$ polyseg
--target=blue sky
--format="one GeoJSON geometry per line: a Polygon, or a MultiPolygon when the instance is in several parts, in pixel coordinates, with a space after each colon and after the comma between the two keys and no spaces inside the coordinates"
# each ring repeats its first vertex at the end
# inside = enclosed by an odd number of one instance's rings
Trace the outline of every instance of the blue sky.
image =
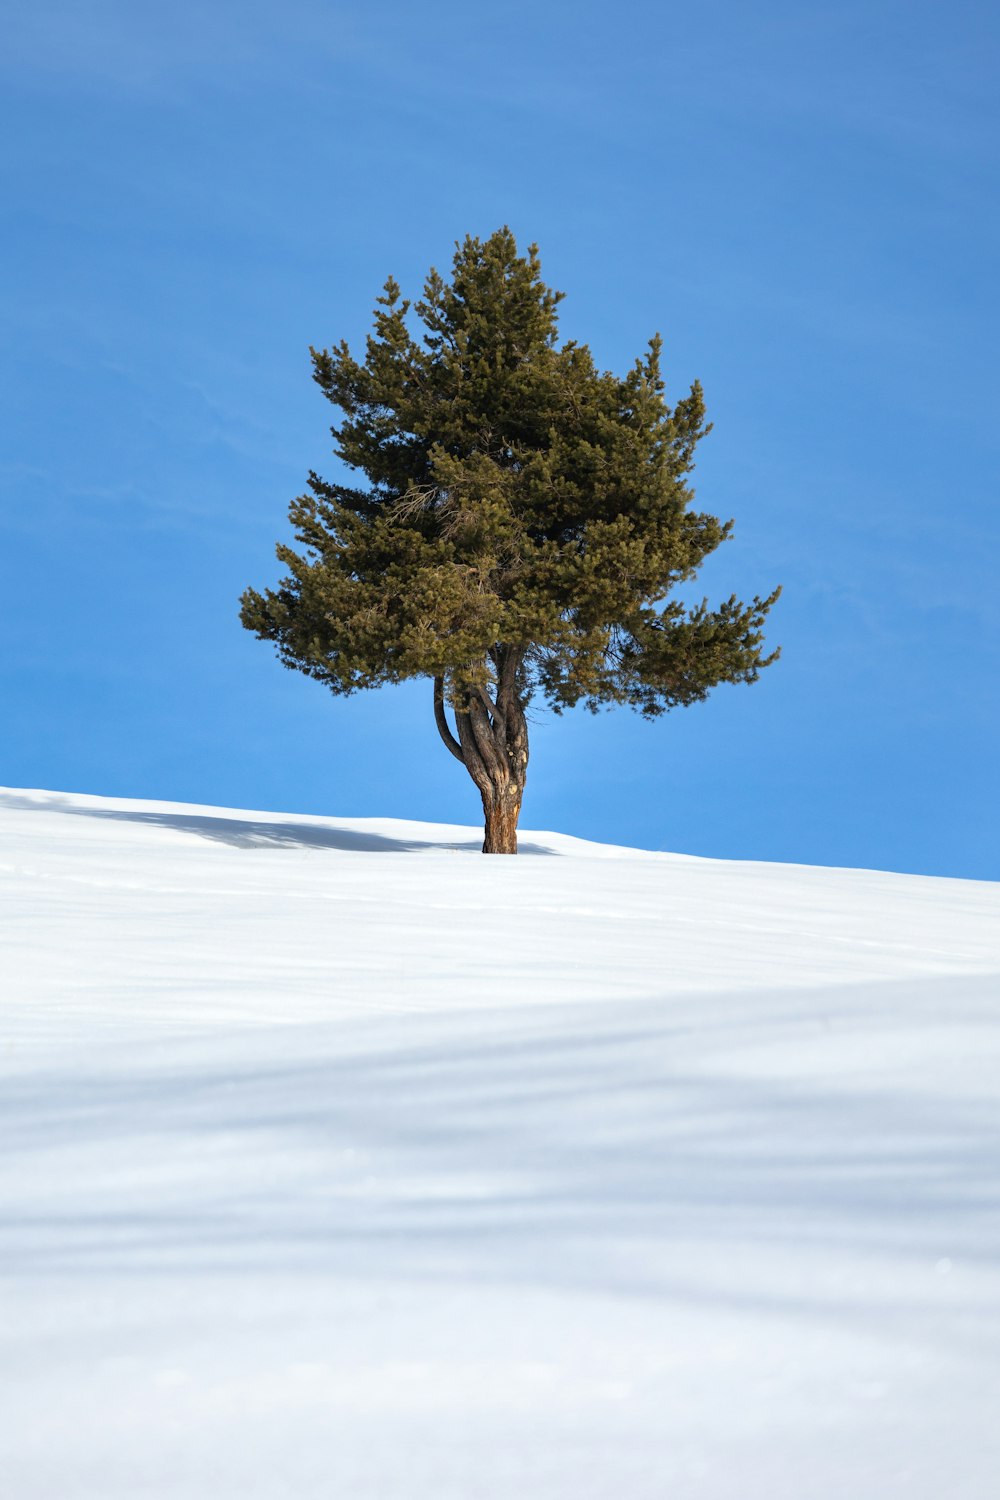
{"type": "Polygon", "coordinates": [[[998,333],[998,13],[987,3],[592,4],[218,3],[162,6],[56,0],[8,12],[3,61],[3,427],[0,516],[3,626],[0,780],[7,784],[339,814],[479,821],[478,794],[435,737],[428,684],[340,700],[280,666],[236,621],[239,592],[277,579],[273,548],[309,468],[331,473],[328,406],[310,380],[307,346],[363,337],[376,291],[390,272],[411,292],[432,263],[446,269],[455,239],[509,223],[522,242],[539,242],[547,281],[566,292],[561,328],[620,370],[661,330],[671,392],[702,379],[714,425],[695,475],[699,507],[736,520],[735,537],[703,569],[699,590],[712,598],[785,586],[770,632],[785,654],[755,687],[721,688],[709,702],[648,724],[624,711],[537,718],[523,823],[601,839],[719,856],[846,864],[998,879],[998,333]]]}

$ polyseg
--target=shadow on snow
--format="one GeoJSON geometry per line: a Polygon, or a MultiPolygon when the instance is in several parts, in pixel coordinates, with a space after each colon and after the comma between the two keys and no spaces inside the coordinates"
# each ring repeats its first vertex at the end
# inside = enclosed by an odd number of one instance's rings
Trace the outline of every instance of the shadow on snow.
{"type": "MultiPolygon", "coordinates": [[[[2,793],[0,797],[0,807],[18,811],[56,812],[93,819],[133,823],[173,830],[239,849],[312,849],[354,852],[394,853],[420,852],[437,849],[450,852],[481,853],[482,835],[456,840],[392,836],[362,829],[330,827],[322,823],[257,819],[225,818],[206,814],[156,812],[140,809],[112,809],[78,806],[67,800],[55,798],[42,802],[13,793],[2,793]]],[[[553,856],[556,851],[542,845],[520,840],[519,854],[553,856]]]]}

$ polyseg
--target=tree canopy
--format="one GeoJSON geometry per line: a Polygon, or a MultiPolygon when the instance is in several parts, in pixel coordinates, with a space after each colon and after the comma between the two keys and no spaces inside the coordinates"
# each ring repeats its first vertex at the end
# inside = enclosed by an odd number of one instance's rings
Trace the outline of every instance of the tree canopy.
{"type": "Polygon", "coordinates": [[[276,646],[281,660],[343,694],[417,677],[432,678],[437,724],[447,746],[465,766],[483,797],[487,852],[514,852],[528,753],[525,707],[534,694],[554,709],[624,703],[649,716],[697,701],[722,682],[751,682],[779,653],[763,654],[763,624],[776,595],[692,607],[669,597],[728,536],[734,523],[692,509],[691,473],[697,443],[709,429],[700,384],[671,407],[666,400],[659,335],[623,377],[598,369],[586,344],[558,341],[558,294],[543,283],[537,246],[522,256],[506,227],[484,241],[470,236],[457,246],[450,280],[431,269],[421,299],[411,304],[391,277],[378,298],[363,360],[344,343],[311,352],[315,380],[343,417],[333,429],[336,455],[366,483],[357,487],[309,476],[308,489],[289,508],[299,550],[283,543],[276,551],[288,574],[276,589],[243,594],[242,624],[276,646]]]}

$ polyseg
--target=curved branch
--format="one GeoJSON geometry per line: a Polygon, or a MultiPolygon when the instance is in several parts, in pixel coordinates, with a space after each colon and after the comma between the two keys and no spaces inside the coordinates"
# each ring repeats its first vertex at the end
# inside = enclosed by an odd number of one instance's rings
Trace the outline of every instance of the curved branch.
{"type": "Polygon", "coordinates": [[[481,700],[477,695],[472,695],[469,702],[469,721],[478,752],[494,787],[499,788],[505,785],[509,778],[509,767],[504,743],[496,729],[491,724],[481,700]]]}
{"type": "Polygon", "coordinates": [[[482,759],[472,727],[470,711],[456,710],[456,721],[460,740],[463,750],[463,760],[470,775],[484,799],[484,803],[493,796],[493,789],[489,773],[482,759]]]}
{"type": "Polygon", "coordinates": [[[486,688],[481,687],[477,690],[481,702],[491,716],[495,727],[499,729],[501,736],[505,731],[505,715],[503,710],[490,694],[486,688]]]}
{"type": "Polygon", "coordinates": [[[435,676],[433,694],[435,721],[442,740],[448,750],[465,766],[465,755],[459,742],[452,733],[447,721],[444,698],[444,676],[435,676]]]}

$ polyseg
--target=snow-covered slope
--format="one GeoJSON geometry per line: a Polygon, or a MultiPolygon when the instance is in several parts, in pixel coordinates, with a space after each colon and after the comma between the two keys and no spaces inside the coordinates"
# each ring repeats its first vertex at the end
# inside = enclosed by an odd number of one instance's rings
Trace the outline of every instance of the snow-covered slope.
{"type": "Polygon", "coordinates": [[[0,1494],[19,1500],[579,1500],[880,1500],[892,1496],[994,1500],[1000,1457],[1000,886],[858,871],[717,862],[596,846],[555,834],[524,834],[525,858],[481,859],[476,829],[305,817],[12,790],[0,796],[0,1235],[0,1494]]]}

